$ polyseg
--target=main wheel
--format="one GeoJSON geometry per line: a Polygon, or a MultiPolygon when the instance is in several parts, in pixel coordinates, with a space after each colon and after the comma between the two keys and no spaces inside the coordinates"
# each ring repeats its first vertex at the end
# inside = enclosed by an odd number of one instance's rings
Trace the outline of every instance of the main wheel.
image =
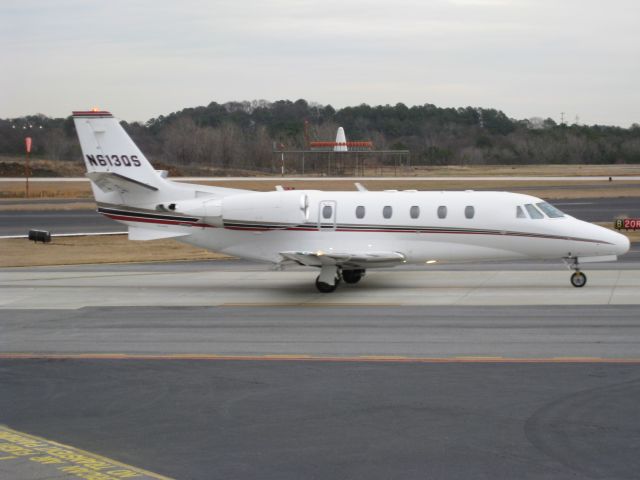
{"type": "Polygon", "coordinates": [[[331,285],[326,283],[319,280],[320,276],[318,276],[315,283],[318,290],[323,293],[330,293],[336,290],[336,289],[338,285],[338,280],[336,279],[335,285],[331,285]]]}
{"type": "Polygon", "coordinates": [[[575,287],[583,287],[587,282],[587,278],[585,274],[579,271],[576,271],[576,272],[572,274],[570,278],[571,284],[575,287]]]}
{"type": "Polygon", "coordinates": [[[342,270],[342,277],[345,282],[349,284],[353,284],[357,283],[361,280],[364,275],[365,271],[361,269],[355,270],[342,270]]]}

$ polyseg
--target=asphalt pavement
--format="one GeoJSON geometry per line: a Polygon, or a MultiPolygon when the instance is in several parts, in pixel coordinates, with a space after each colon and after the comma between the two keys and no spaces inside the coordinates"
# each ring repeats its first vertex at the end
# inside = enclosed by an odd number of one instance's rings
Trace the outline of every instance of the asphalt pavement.
{"type": "Polygon", "coordinates": [[[640,463],[638,436],[640,425],[640,372],[637,365],[609,364],[517,364],[457,363],[439,364],[350,362],[135,360],[0,360],[0,422],[22,431],[49,438],[178,479],[204,480],[219,479],[470,479],[637,479],[640,463]]]}

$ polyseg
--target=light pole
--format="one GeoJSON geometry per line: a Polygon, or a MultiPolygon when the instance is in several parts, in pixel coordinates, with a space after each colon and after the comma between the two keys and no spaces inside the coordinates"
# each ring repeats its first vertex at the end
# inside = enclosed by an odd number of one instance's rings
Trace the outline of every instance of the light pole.
{"type": "MultiPolygon", "coordinates": [[[[25,142],[25,151],[26,155],[25,166],[25,196],[27,199],[30,195],[29,189],[30,165],[30,156],[32,148],[33,140],[32,136],[27,136],[24,138],[25,142]]],[[[22,126],[22,130],[25,130],[25,133],[29,133],[33,129],[37,129],[42,130],[44,126],[31,124],[28,119],[25,119],[25,122],[22,126]]],[[[16,124],[12,124],[12,128],[16,130],[16,124]]]]}
{"type": "Polygon", "coordinates": [[[29,163],[32,144],[32,137],[25,137],[26,158],[25,169],[25,197],[29,199],[29,184],[30,168],[29,163]]]}

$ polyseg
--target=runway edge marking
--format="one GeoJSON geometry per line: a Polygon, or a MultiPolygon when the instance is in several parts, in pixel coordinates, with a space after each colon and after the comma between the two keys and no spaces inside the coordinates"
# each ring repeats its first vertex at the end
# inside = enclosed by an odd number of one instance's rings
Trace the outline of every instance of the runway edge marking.
{"type": "Polygon", "coordinates": [[[387,363],[502,363],[506,364],[527,363],[599,363],[622,364],[640,364],[640,358],[613,358],[578,356],[556,357],[529,357],[473,356],[432,357],[417,357],[382,355],[343,356],[326,356],[302,354],[231,355],[213,354],[146,354],[100,353],[56,354],[24,353],[0,353],[0,360],[146,360],[155,361],[166,360],[223,361],[295,361],[318,362],[364,362],[387,363]]]}
{"type": "MultiPolygon", "coordinates": [[[[0,424],[0,453],[6,453],[12,456],[0,459],[5,467],[10,460],[17,469],[25,467],[29,469],[37,466],[54,468],[56,472],[55,479],[66,474],[71,478],[113,480],[128,478],[163,480],[172,480],[174,479],[140,468],[136,467],[84,450],[68,445],[16,430],[0,424]]],[[[21,477],[18,471],[16,479],[21,477]]]]}

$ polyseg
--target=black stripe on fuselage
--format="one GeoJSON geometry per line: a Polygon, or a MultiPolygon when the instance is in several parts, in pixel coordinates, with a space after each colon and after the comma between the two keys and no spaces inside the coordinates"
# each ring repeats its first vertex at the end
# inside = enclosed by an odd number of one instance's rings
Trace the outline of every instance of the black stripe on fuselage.
{"type": "Polygon", "coordinates": [[[169,220],[183,222],[192,222],[190,223],[198,222],[200,219],[196,217],[190,217],[171,215],[152,213],[115,209],[111,208],[98,207],[97,211],[102,214],[141,218],[163,220],[169,220]]]}

